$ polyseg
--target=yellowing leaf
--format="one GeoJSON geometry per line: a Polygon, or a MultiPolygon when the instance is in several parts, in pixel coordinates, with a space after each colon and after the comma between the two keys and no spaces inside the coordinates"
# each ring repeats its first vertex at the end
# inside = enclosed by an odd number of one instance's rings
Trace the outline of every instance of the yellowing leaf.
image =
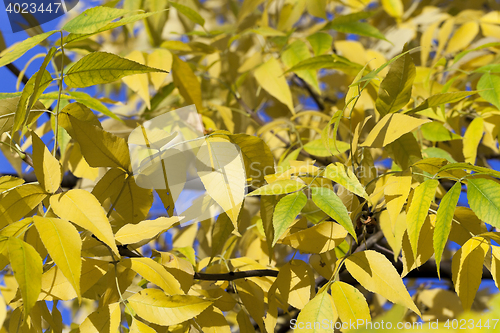
{"type": "Polygon", "coordinates": [[[41,186],[33,184],[23,184],[3,194],[0,201],[0,224],[2,227],[10,223],[17,221],[26,215],[40,203],[48,194],[43,190],[41,186]]]}
{"type": "Polygon", "coordinates": [[[378,96],[376,102],[377,111],[383,116],[397,111],[406,105],[409,101],[411,97],[412,86],[416,75],[416,69],[410,54],[406,53],[395,61],[391,66],[388,73],[380,85],[378,96]]]}
{"type": "Polygon", "coordinates": [[[350,255],[345,261],[346,268],[353,277],[365,288],[369,291],[380,294],[391,302],[405,306],[413,311],[420,316],[420,312],[411,298],[401,278],[394,267],[384,255],[375,251],[367,250],[350,255]]]}
{"type": "Polygon", "coordinates": [[[165,293],[172,295],[183,294],[179,283],[172,274],[167,271],[162,265],[153,260],[149,258],[131,258],[120,261],[120,265],[131,269],[142,276],[142,277],[151,282],[162,288],[165,293]]]}
{"type": "Polygon", "coordinates": [[[483,221],[490,224],[495,227],[500,227],[500,184],[499,184],[492,180],[479,178],[475,179],[468,179],[468,201],[471,208],[476,215],[483,221]]]}
{"type": "Polygon", "coordinates": [[[382,5],[384,9],[387,13],[388,14],[393,17],[399,19],[403,16],[404,11],[403,2],[400,0],[382,0],[382,5]]]}
{"type": "Polygon", "coordinates": [[[279,101],[287,106],[292,114],[295,114],[291,92],[279,63],[275,58],[270,58],[267,62],[257,68],[254,72],[255,77],[260,86],[279,101]]]}
{"type": "Polygon", "coordinates": [[[455,254],[452,261],[452,275],[455,289],[461,300],[464,310],[470,310],[472,304],[480,284],[483,270],[483,264],[485,257],[489,250],[489,244],[483,237],[473,237],[466,242],[455,254]]]}
{"type": "Polygon", "coordinates": [[[209,196],[216,201],[229,217],[236,229],[238,217],[245,194],[245,183],[246,179],[244,165],[239,149],[235,145],[228,141],[220,138],[207,138],[197,153],[197,164],[198,174],[209,196]]]}
{"type": "Polygon", "coordinates": [[[349,191],[359,196],[365,198],[369,198],[363,186],[353,172],[351,168],[347,167],[341,163],[337,162],[328,165],[323,174],[327,178],[345,187],[349,191]]]}
{"type": "Polygon", "coordinates": [[[178,13],[179,12],[195,23],[199,24],[202,26],[204,25],[205,21],[198,12],[192,9],[191,8],[176,2],[169,1],[169,5],[177,9],[178,13]]]}
{"type": "Polygon", "coordinates": [[[231,329],[226,319],[224,314],[217,308],[213,306],[207,309],[197,316],[196,321],[201,327],[205,333],[231,333],[231,329]]]}
{"type": "Polygon", "coordinates": [[[350,147],[349,143],[341,141],[330,139],[328,140],[329,148],[326,148],[321,139],[317,139],[309,142],[304,145],[303,149],[307,152],[315,156],[323,157],[327,157],[340,154],[346,152],[350,147]]]}
{"type": "Polygon", "coordinates": [[[282,242],[302,252],[309,253],[321,253],[329,251],[341,244],[347,235],[347,231],[340,225],[334,222],[329,221],[325,221],[301,231],[296,232],[286,237],[282,242]]]}
{"type": "Polygon", "coordinates": [[[239,279],[234,281],[235,287],[238,291],[238,294],[242,302],[246,309],[254,320],[259,326],[261,332],[265,332],[263,318],[265,314],[264,292],[263,292],[262,288],[252,281],[244,279],[239,279]]]}
{"type": "Polygon", "coordinates": [[[297,191],[305,187],[305,184],[299,182],[295,180],[286,179],[282,180],[279,180],[272,183],[264,186],[248,194],[248,196],[259,195],[272,195],[285,194],[297,191]]]}
{"type": "Polygon", "coordinates": [[[238,22],[240,22],[246,17],[254,11],[264,0],[244,0],[238,14],[238,22]]]}
{"type": "Polygon", "coordinates": [[[333,37],[327,33],[322,32],[318,32],[311,35],[310,35],[306,38],[309,42],[310,43],[314,53],[314,56],[317,56],[322,55],[330,50],[332,45],[333,39],[333,37]]]}
{"type": "Polygon", "coordinates": [[[346,229],[353,237],[356,241],[357,239],[356,234],[354,230],[354,227],[348,213],[347,209],[344,205],[339,197],[331,190],[327,188],[323,187],[313,187],[311,189],[313,202],[324,212],[346,229]]]}
{"type": "Polygon", "coordinates": [[[129,10],[107,7],[98,6],[86,10],[68,22],[63,26],[63,30],[66,30],[68,32],[78,34],[89,34],[97,31],[105,26],[112,21],[131,12],[129,10]]]}
{"type": "Polygon", "coordinates": [[[392,113],[384,116],[375,126],[370,132],[367,138],[361,146],[365,146],[375,148],[381,148],[393,142],[405,134],[410,132],[421,125],[430,122],[430,120],[420,119],[398,113],[392,113]]]}
{"type": "Polygon", "coordinates": [[[30,245],[17,238],[11,238],[7,242],[8,252],[11,265],[14,272],[14,275],[21,291],[21,295],[23,300],[24,318],[26,319],[37,300],[41,290],[42,264],[42,260],[36,250],[30,245]]]}
{"type": "Polygon", "coordinates": [[[392,225],[394,225],[408,197],[411,187],[412,178],[411,174],[402,174],[398,175],[394,175],[388,178],[384,191],[387,208],[392,225]]]}
{"type": "MultiPolygon", "coordinates": [[[[305,42],[301,40],[297,40],[290,44],[287,48],[281,55],[281,59],[283,63],[286,67],[291,68],[302,61],[310,58],[311,56],[308,48],[305,42]]],[[[315,70],[299,70],[295,71],[296,75],[303,79],[306,83],[310,85],[316,92],[320,92],[319,84],[317,78],[315,70]]]]}
{"type": "Polygon", "coordinates": [[[0,59],[0,68],[14,61],[26,53],[30,49],[37,45],[46,39],[50,36],[57,32],[56,30],[44,33],[28,38],[17,44],[9,48],[9,51],[3,55],[0,59]]]}
{"type": "Polygon", "coordinates": [[[156,331],[154,329],[138,320],[134,318],[132,320],[132,326],[131,324],[129,333],[156,333],[156,331]]]}
{"type": "Polygon", "coordinates": [[[488,73],[482,75],[477,84],[477,89],[480,90],[479,95],[487,101],[492,104],[500,110],[500,76],[488,73]]]}
{"type": "Polygon", "coordinates": [[[50,198],[51,207],[55,213],[62,218],[70,221],[91,232],[100,240],[109,246],[115,254],[119,257],[118,251],[110,224],[103,209],[97,199],[90,193],[81,189],[74,189],[60,194],[54,195],[50,198]]]}
{"type": "Polygon", "coordinates": [[[364,323],[371,321],[370,311],[365,298],[359,290],[349,284],[339,281],[335,281],[331,286],[331,293],[338,315],[343,323],[348,323],[361,321],[364,323]]]}
{"type": "Polygon", "coordinates": [[[427,216],[430,205],[434,198],[437,187],[439,185],[439,181],[434,179],[429,179],[422,183],[415,189],[407,215],[408,236],[409,236],[411,247],[414,254],[414,258],[416,258],[417,246],[421,228],[427,216]]]}
{"type": "Polygon", "coordinates": [[[62,180],[62,168],[57,159],[53,156],[52,156],[47,148],[40,138],[32,131],[33,159],[35,173],[39,182],[47,192],[52,193],[57,192],[62,180]]]}
{"type": "MultiPolygon", "coordinates": [[[[149,90],[149,82],[147,74],[135,74],[137,75],[132,75],[122,78],[123,82],[133,91],[137,93],[142,99],[145,103],[147,108],[151,109],[150,97],[149,90]]],[[[145,64],[145,57],[141,51],[135,50],[128,54],[125,58],[132,61],[136,62],[140,64],[145,64]]],[[[163,73],[159,75],[167,75],[163,73]]]]}
{"type": "Polygon", "coordinates": [[[68,118],[74,132],[73,137],[80,145],[83,155],[85,159],[91,167],[120,167],[127,171],[130,164],[130,160],[128,147],[124,139],[104,131],[98,127],[93,125],[88,122],[82,121],[72,116],[68,115],[68,118]]]}
{"type": "MultiPolygon", "coordinates": [[[[448,103],[454,103],[474,94],[478,91],[457,91],[455,92],[450,92],[438,94],[433,95],[428,98],[417,107],[413,109],[406,111],[405,114],[412,114],[416,112],[422,111],[426,109],[436,107],[448,103]]],[[[478,89],[483,89],[485,88],[480,88],[478,85],[478,89]]]]}
{"type": "Polygon", "coordinates": [[[475,164],[478,146],[482,138],[484,132],[483,127],[484,122],[483,118],[478,117],[473,120],[468,126],[463,138],[463,153],[465,158],[465,162],[468,163],[475,164]]]}
{"type": "Polygon", "coordinates": [[[330,333],[332,328],[328,325],[325,327],[321,325],[314,325],[314,323],[321,323],[326,321],[327,323],[336,322],[338,317],[336,309],[334,305],[332,296],[325,290],[320,292],[312,299],[308,302],[298,315],[296,323],[295,322],[294,332],[299,333],[330,333]]]}
{"type": "Polygon", "coordinates": [[[298,191],[298,192],[287,195],[280,199],[278,203],[275,207],[273,217],[274,237],[272,245],[274,246],[280,238],[292,224],[295,220],[297,216],[300,212],[307,202],[307,198],[302,191],[298,191]]]}
{"type": "Polygon", "coordinates": [[[79,328],[81,332],[104,333],[113,333],[117,331],[119,327],[121,318],[121,314],[120,303],[112,303],[114,304],[105,305],[99,308],[88,316],[82,323],[79,328]]]}
{"type": "Polygon", "coordinates": [[[47,218],[38,216],[34,216],[33,220],[42,241],[50,256],[54,261],[58,267],[71,284],[79,298],[81,297],[80,288],[81,264],[82,266],[81,255],[82,244],[80,236],[77,230],[70,222],[55,218],[47,218]]]}
{"type": "Polygon", "coordinates": [[[152,323],[160,325],[169,326],[181,323],[194,317],[199,314],[211,305],[213,301],[204,299],[196,296],[181,295],[167,296],[163,291],[156,289],[145,289],[140,292],[135,294],[129,298],[127,300],[132,308],[138,316],[152,323]]]}
{"type": "Polygon", "coordinates": [[[154,220],[146,220],[141,222],[137,224],[127,224],[120,229],[115,235],[115,240],[122,244],[132,244],[136,243],[156,237],[160,233],[172,227],[175,223],[179,222],[183,218],[178,216],[168,218],[166,217],[160,217],[154,220]]]}
{"type": "MultiPolygon", "coordinates": [[[[173,58],[171,53],[167,50],[163,49],[157,49],[147,56],[147,65],[154,68],[158,68],[168,72],[171,71],[173,58]]],[[[150,72],[151,81],[155,89],[155,90],[159,90],[168,75],[167,73],[155,72],[150,72]]]]}
{"type": "Polygon", "coordinates": [[[173,81],[182,96],[188,104],[194,104],[199,112],[203,110],[201,93],[201,88],[200,83],[194,73],[190,66],[185,62],[180,59],[175,55],[173,55],[172,70],[172,75],[173,81]]]}
{"type": "Polygon", "coordinates": [[[94,52],[87,55],[75,63],[67,72],[64,76],[64,81],[70,88],[81,88],[99,84],[110,83],[118,80],[125,76],[144,73],[157,72],[166,72],[163,70],[149,67],[121,57],[111,53],[101,52],[94,52]]]}
{"type": "Polygon", "coordinates": [[[440,267],[441,257],[449,235],[451,228],[454,212],[460,196],[461,190],[461,182],[456,182],[454,186],[447,192],[440,202],[437,214],[436,223],[433,240],[435,255],[435,259],[437,268],[438,276],[440,276],[440,267]]]}
{"type": "Polygon", "coordinates": [[[305,305],[309,302],[311,295],[313,295],[315,282],[314,280],[314,276],[309,266],[304,262],[300,260],[292,260],[281,268],[277,278],[276,283],[280,292],[284,302],[288,303],[292,306],[299,309],[303,309],[305,305]]]}
{"type": "Polygon", "coordinates": [[[474,39],[479,31],[479,24],[473,20],[469,22],[465,23],[458,29],[454,33],[452,37],[447,44],[446,53],[453,53],[467,48],[474,39]]]}

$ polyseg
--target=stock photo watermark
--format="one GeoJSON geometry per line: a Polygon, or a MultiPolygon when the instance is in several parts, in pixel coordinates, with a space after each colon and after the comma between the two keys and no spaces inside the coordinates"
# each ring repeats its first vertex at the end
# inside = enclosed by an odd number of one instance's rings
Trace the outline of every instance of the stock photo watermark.
{"type": "Polygon", "coordinates": [[[78,0],[4,0],[5,10],[13,33],[27,30],[56,19],[60,17],[72,9],[78,4],[78,0]]]}

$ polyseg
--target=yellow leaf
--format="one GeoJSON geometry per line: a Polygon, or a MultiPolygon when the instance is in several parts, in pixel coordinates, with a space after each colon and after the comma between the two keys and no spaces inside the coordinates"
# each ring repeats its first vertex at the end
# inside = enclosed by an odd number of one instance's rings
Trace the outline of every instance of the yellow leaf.
{"type": "Polygon", "coordinates": [[[121,317],[120,303],[112,303],[114,304],[105,305],[99,308],[88,316],[82,323],[79,328],[81,333],[113,333],[117,332],[120,325],[121,317]]]}
{"type": "Polygon", "coordinates": [[[217,307],[212,306],[201,313],[197,316],[196,321],[201,327],[204,333],[231,333],[230,327],[225,317],[221,311],[217,307]]]}
{"type": "Polygon", "coordinates": [[[245,17],[246,17],[254,11],[264,0],[244,0],[239,11],[238,16],[238,23],[242,22],[245,17]]]}
{"type": "Polygon", "coordinates": [[[457,29],[447,44],[446,53],[453,53],[462,50],[466,49],[475,38],[479,31],[479,24],[474,21],[464,23],[459,29],[457,29]]]}
{"type": "Polygon", "coordinates": [[[291,321],[291,327],[295,333],[331,333],[333,329],[330,325],[330,323],[334,323],[338,320],[338,315],[334,305],[332,296],[325,290],[320,292],[306,304],[299,314],[295,322],[291,321]],[[325,322],[329,324],[325,326],[321,325],[314,325],[318,322],[320,323],[325,322]]]}
{"type": "MultiPolygon", "coordinates": [[[[77,295],[71,284],[62,273],[58,266],[54,266],[42,275],[42,291],[38,300],[52,300],[56,299],[65,300],[69,300],[77,297],[77,295]]],[[[92,287],[101,277],[105,275],[108,270],[110,265],[108,261],[99,260],[88,258],[81,258],[82,263],[80,283],[80,290],[82,294],[92,287]]]]}
{"type": "Polygon", "coordinates": [[[232,110],[228,107],[220,105],[215,104],[211,104],[219,113],[220,114],[225,126],[229,132],[234,133],[234,129],[235,125],[233,119],[232,110]]]}
{"type": "Polygon", "coordinates": [[[327,280],[331,278],[334,272],[337,260],[335,250],[333,250],[320,254],[312,254],[309,258],[309,264],[322,276],[327,280]]]}
{"type": "Polygon", "coordinates": [[[276,281],[279,290],[283,299],[283,301],[298,309],[303,309],[304,307],[309,301],[314,292],[315,281],[314,280],[314,275],[311,270],[310,266],[301,260],[292,260],[281,268],[276,281]]]}
{"type": "Polygon", "coordinates": [[[128,147],[124,139],[116,136],[97,127],[88,122],[82,121],[68,114],[68,118],[71,124],[73,132],[73,138],[79,143],[83,155],[85,159],[91,167],[120,167],[127,171],[130,165],[130,160],[128,147]]]}
{"type": "Polygon", "coordinates": [[[132,308],[138,316],[152,323],[167,326],[178,324],[195,317],[211,305],[213,301],[201,298],[196,296],[182,295],[167,296],[163,291],[156,289],[145,289],[140,292],[135,294],[129,298],[127,300],[132,308]]]}
{"type": "Polygon", "coordinates": [[[385,11],[391,16],[397,19],[399,19],[403,16],[404,10],[403,4],[402,0],[382,0],[382,5],[385,11]]]}
{"type": "Polygon", "coordinates": [[[265,314],[264,299],[264,293],[262,289],[255,283],[249,280],[239,279],[234,281],[235,286],[238,292],[238,296],[239,296],[243,304],[250,315],[258,325],[261,331],[261,332],[265,332],[264,327],[264,323],[263,318],[265,314]]]}
{"type": "Polygon", "coordinates": [[[183,219],[181,218],[183,217],[175,216],[170,218],[164,217],[160,217],[154,220],[146,220],[141,222],[137,224],[127,224],[120,229],[115,235],[115,240],[122,244],[132,244],[136,243],[156,237],[160,233],[172,227],[176,223],[183,219]]]}
{"type": "Polygon", "coordinates": [[[497,289],[500,284],[500,247],[498,246],[494,246],[493,244],[492,248],[491,246],[492,252],[491,273],[497,287],[497,289]]]}
{"type": "Polygon", "coordinates": [[[349,272],[363,287],[372,292],[377,293],[386,298],[390,301],[397,304],[403,305],[415,312],[417,315],[421,316],[420,312],[410,296],[401,278],[394,267],[384,255],[374,251],[369,250],[358,252],[348,257],[345,262],[346,267],[349,272]]]}
{"type": "Polygon", "coordinates": [[[434,234],[434,227],[436,219],[436,215],[428,215],[420,231],[420,236],[418,240],[417,253],[414,254],[407,234],[406,232],[402,238],[402,253],[403,271],[401,275],[403,278],[412,270],[421,266],[434,254],[433,240],[434,234]]]}
{"type": "Polygon", "coordinates": [[[347,323],[359,321],[365,323],[371,321],[370,311],[365,298],[359,290],[349,284],[339,281],[335,281],[331,287],[331,293],[335,307],[342,322],[347,323]]]}
{"type": "Polygon", "coordinates": [[[51,207],[55,213],[62,218],[70,221],[91,232],[100,240],[109,246],[116,255],[120,257],[113,235],[110,223],[103,209],[96,198],[90,193],[81,189],[74,189],[60,194],[54,195],[50,198],[51,207]]]}
{"type": "Polygon", "coordinates": [[[8,190],[15,187],[23,184],[24,180],[23,179],[11,176],[4,176],[0,177],[0,194],[6,190],[8,190]]]}
{"type": "Polygon", "coordinates": [[[270,195],[285,194],[297,191],[305,187],[305,184],[299,182],[295,180],[283,179],[285,180],[279,180],[272,183],[264,186],[248,194],[248,196],[259,195],[270,195]]]}
{"type": "Polygon", "coordinates": [[[435,54],[434,61],[432,62],[434,62],[438,61],[451,34],[452,33],[455,22],[455,18],[453,17],[449,17],[441,26],[439,30],[438,37],[438,47],[435,54]]]}
{"type": "Polygon", "coordinates": [[[475,164],[477,154],[478,146],[480,142],[484,132],[483,125],[484,121],[483,118],[478,117],[473,120],[468,126],[463,138],[463,153],[465,158],[465,162],[468,163],[475,164]]]}
{"type": "Polygon", "coordinates": [[[4,299],[1,295],[0,298],[0,327],[3,327],[4,322],[6,318],[7,313],[6,304],[4,299]]]}
{"type": "Polygon", "coordinates": [[[351,168],[347,167],[341,163],[337,162],[331,164],[327,166],[323,175],[327,178],[345,187],[349,191],[362,197],[368,199],[368,196],[363,186],[353,172],[351,168]]]}
{"type": "Polygon", "coordinates": [[[138,320],[134,318],[132,320],[132,326],[131,324],[129,333],[156,333],[156,331],[154,329],[138,320]]]}
{"type": "Polygon", "coordinates": [[[439,184],[439,181],[434,179],[429,179],[422,183],[415,189],[407,215],[407,219],[408,235],[415,260],[417,255],[417,246],[422,226],[423,225],[428,214],[429,207],[435,196],[436,190],[439,184]]]}
{"type": "Polygon", "coordinates": [[[35,173],[40,184],[47,192],[54,193],[59,188],[62,178],[62,168],[57,159],[53,156],[51,154],[40,138],[32,131],[33,161],[35,173]]]}
{"type": "MultiPolygon", "coordinates": [[[[147,65],[154,68],[158,68],[170,72],[172,67],[172,60],[173,62],[172,54],[168,50],[164,49],[157,49],[148,55],[147,61],[147,65]]],[[[168,75],[167,73],[155,72],[149,73],[151,80],[155,90],[159,90],[168,75]]]]}
{"type": "Polygon", "coordinates": [[[388,180],[384,189],[384,193],[387,206],[387,210],[389,214],[393,227],[408,197],[411,187],[412,177],[408,170],[408,172],[390,176],[388,180]]]}
{"type": "Polygon", "coordinates": [[[227,140],[211,137],[206,139],[197,154],[197,166],[198,174],[204,186],[206,191],[228,215],[236,229],[238,217],[245,194],[245,187],[246,181],[244,164],[241,155],[240,151],[237,146],[227,140]]]}
{"type": "Polygon", "coordinates": [[[142,276],[142,277],[151,282],[162,288],[165,293],[172,295],[183,294],[178,281],[160,264],[153,260],[149,258],[131,258],[120,261],[120,265],[131,269],[142,276]]]}
{"type": "Polygon", "coordinates": [[[40,202],[48,196],[41,186],[34,184],[24,184],[6,192],[4,192],[0,201],[0,227],[4,227],[6,225],[19,220],[35,208],[40,202]]]}
{"type": "Polygon", "coordinates": [[[254,75],[259,85],[271,95],[284,104],[289,108],[292,114],[295,114],[291,92],[282,70],[278,61],[274,58],[270,58],[267,62],[260,66],[254,71],[254,75]]]}
{"type": "MultiPolygon", "coordinates": [[[[148,109],[151,109],[149,89],[148,74],[136,74],[121,78],[123,82],[133,91],[137,93],[144,101],[148,109]]],[[[125,57],[125,58],[136,62],[145,65],[145,59],[142,51],[134,50],[125,57]]],[[[165,73],[160,73],[163,75],[168,75],[165,73]]]]}
{"type": "Polygon", "coordinates": [[[185,62],[180,59],[175,55],[173,55],[172,70],[172,75],[173,81],[182,96],[188,104],[194,104],[199,113],[203,108],[202,104],[201,87],[200,83],[189,65],[185,62]]]}
{"type": "Polygon", "coordinates": [[[342,243],[347,235],[347,230],[337,223],[329,221],[325,221],[301,231],[296,232],[286,237],[282,242],[302,252],[309,253],[321,253],[329,251],[342,243]]]}
{"type": "Polygon", "coordinates": [[[9,257],[15,278],[20,288],[23,301],[23,308],[24,318],[27,318],[32,307],[33,307],[37,300],[41,290],[42,266],[42,260],[36,250],[30,245],[17,238],[10,237],[7,243],[9,257]]]}
{"type": "Polygon", "coordinates": [[[33,220],[42,241],[50,256],[74,288],[79,298],[81,297],[80,291],[81,261],[81,252],[82,244],[80,236],[76,228],[70,222],[55,218],[47,218],[38,216],[34,216],[33,220]]]}
{"type": "Polygon", "coordinates": [[[252,324],[249,317],[246,312],[243,309],[239,311],[237,315],[237,319],[238,327],[240,331],[240,333],[254,333],[255,329],[252,324]]]}
{"type": "Polygon", "coordinates": [[[452,276],[456,291],[461,300],[464,310],[468,311],[471,307],[480,284],[483,270],[483,265],[485,257],[488,252],[490,247],[489,242],[482,237],[474,237],[470,239],[454,254],[452,262],[452,276]]]}
{"type": "Polygon", "coordinates": [[[418,119],[404,114],[396,113],[392,113],[386,115],[377,123],[361,146],[365,146],[373,148],[381,148],[393,142],[405,134],[410,132],[422,124],[430,122],[432,120],[418,119]]]}
{"type": "MultiPolygon", "coordinates": [[[[93,181],[99,176],[99,169],[97,168],[90,167],[87,162],[84,158],[81,152],[80,144],[76,143],[70,144],[71,148],[67,162],[68,167],[71,172],[76,176],[80,178],[85,178],[89,179],[93,181]]],[[[65,155],[68,156],[68,154],[65,155]]]]}

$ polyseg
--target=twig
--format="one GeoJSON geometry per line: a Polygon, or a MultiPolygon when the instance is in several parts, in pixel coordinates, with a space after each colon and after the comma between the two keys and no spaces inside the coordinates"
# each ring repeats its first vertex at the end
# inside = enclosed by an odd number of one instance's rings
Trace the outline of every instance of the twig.
{"type": "MultiPolygon", "coordinates": [[[[6,65],[6,68],[13,74],[17,77],[21,74],[20,70],[12,63],[10,63],[6,65]]],[[[29,80],[29,79],[24,73],[21,80],[25,86],[29,80]]]]}
{"type": "Polygon", "coordinates": [[[313,99],[317,106],[320,111],[322,111],[326,108],[322,100],[321,102],[321,97],[316,94],[312,89],[307,82],[306,82],[301,78],[295,74],[295,76],[294,77],[300,81],[302,87],[306,89],[311,98],[313,99]]]}
{"type": "Polygon", "coordinates": [[[216,274],[202,273],[196,272],[194,275],[194,279],[200,280],[213,281],[217,281],[221,280],[228,281],[232,281],[238,279],[253,277],[277,277],[279,272],[280,271],[268,269],[262,269],[260,270],[251,270],[245,271],[224,273],[216,274]]]}

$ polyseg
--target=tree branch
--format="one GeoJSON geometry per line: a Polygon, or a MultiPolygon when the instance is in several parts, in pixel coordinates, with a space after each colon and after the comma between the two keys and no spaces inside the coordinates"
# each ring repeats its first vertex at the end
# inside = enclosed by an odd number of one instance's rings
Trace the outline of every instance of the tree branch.
{"type": "Polygon", "coordinates": [[[232,281],[238,279],[253,277],[267,277],[265,276],[273,277],[277,277],[279,272],[280,271],[268,269],[262,269],[260,270],[253,270],[234,272],[215,274],[203,273],[195,272],[194,279],[200,280],[211,281],[217,281],[221,280],[228,281],[232,281]]]}
{"type": "MultiPolygon", "coordinates": [[[[20,76],[21,72],[20,71],[13,63],[10,63],[6,65],[6,67],[12,74],[16,76],[16,78],[20,76]]],[[[29,79],[24,73],[22,79],[22,81],[25,86],[29,80],[29,79]]]]}

